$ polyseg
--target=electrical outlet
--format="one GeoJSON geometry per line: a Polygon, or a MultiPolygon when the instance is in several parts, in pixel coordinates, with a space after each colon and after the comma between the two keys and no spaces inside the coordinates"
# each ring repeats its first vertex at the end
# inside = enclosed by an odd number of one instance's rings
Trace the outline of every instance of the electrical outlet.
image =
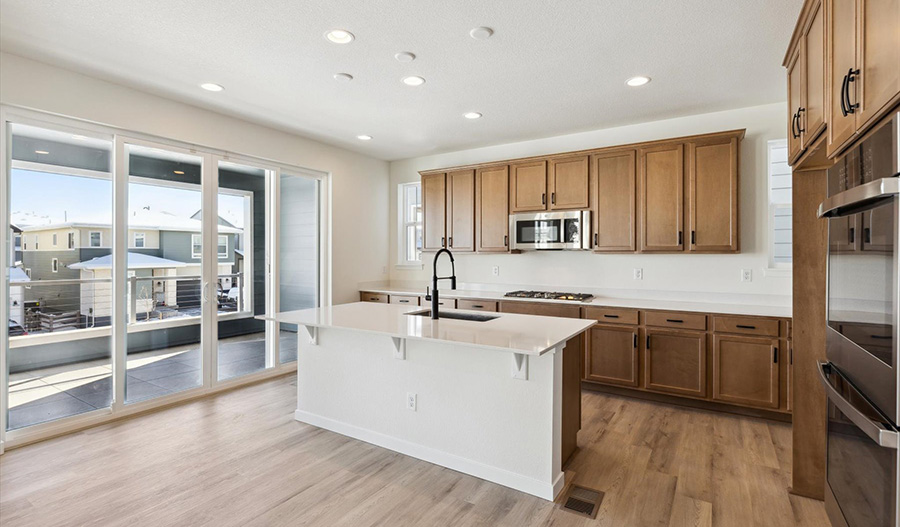
{"type": "Polygon", "coordinates": [[[744,282],[751,282],[752,280],[752,270],[750,269],[742,269],[741,272],[741,281],[744,282]]]}
{"type": "Polygon", "coordinates": [[[500,270],[499,266],[496,266],[496,265],[492,267],[492,272],[493,276],[499,276],[500,272],[500,270]]]}
{"type": "Polygon", "coordinates": [[[406,403],[407,409],[412,411],[416,411],[417,405],[417,394],[408,392],[406,397],[407,401],[406,403]]]}
{"type": "Polygon", "coordinates": [[[634,268],[633,271],[633,278],[636,280],[642,280],[643,276],[643,273],[642,268],[634,268]]]}

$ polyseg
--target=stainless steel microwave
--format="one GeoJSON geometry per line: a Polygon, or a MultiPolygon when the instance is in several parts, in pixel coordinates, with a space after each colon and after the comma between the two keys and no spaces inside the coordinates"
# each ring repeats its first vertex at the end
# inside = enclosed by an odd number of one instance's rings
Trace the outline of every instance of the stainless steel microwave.
{"type": "Polygon", "coordinates": [[[591,212],[587,210],[573,211],[525,213],[510,214],[511,250],[579,250],[590,249],[591,212]]]}

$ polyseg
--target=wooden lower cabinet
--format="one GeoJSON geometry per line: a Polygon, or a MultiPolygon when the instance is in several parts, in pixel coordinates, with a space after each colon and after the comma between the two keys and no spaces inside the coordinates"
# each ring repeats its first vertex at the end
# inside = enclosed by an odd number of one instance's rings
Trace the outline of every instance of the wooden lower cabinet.
{"type": "Polygon", "coordinates": [[[779,390],[780,385],[779,362],[782,350],[778,349],[780,342],[777,338],[755,337],[715,334],[714,338],[713,359],[713,400],[763,408],[777,409],[780,405],[779,390]]]}
{"type": "Polygon", "coordinates": [[[595,326],[590,330],[585,363],[585,379],[605,383],[635,387],[639,385],[638,327],[595,326]]]}
{"type": "Polygon", "coordinates": [[[644,359],[644,387],[649,390],[666,393],[704,398],[707,394],[707,334],[703,332],[646,328],[644,359]]]}

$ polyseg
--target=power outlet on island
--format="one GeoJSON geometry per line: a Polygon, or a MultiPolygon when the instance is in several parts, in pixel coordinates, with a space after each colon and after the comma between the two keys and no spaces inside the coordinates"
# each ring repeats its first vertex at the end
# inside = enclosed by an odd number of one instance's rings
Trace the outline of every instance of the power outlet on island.
{"type": "Polygon", "coordinates": [[[744,282],[751,282],[752,280],[752,270],[750,269],[742,269],[741,272],[741,281],[744,282]]]}
{"type": "Polygon", "coordinates": [[[642,268],[634,268],[633,271],[633,276],[634,280],[642,280],[643,276],[643,272],[642,268]]]}
{"type": "Polygon", "coordinates": [[[500,273],[500,269],[499,266],[496,266],[496,265],[492,267],[492,275],[496,277],[497,275],[498,277],[500,273]]]}
{"type": "Polygon", "coordinates": [[[407,409],[412,411],[416,411],[417,407],[417,394],[408,392],[406,396],[406,405],[407,409]]]}

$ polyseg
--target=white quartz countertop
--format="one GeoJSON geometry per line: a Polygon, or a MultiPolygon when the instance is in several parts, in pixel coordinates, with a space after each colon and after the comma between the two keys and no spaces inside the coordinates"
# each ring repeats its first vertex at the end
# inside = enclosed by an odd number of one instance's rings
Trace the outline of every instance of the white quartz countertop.
{"type": "MultiPolygon", "coordinates": [[[[614,297],[600,295],[587,302],[513,297],[504,297],[505,292],[484,290],[439,289],[439,297],[443,299],[461,298],[485,300],[568,304],[586,306],[618,307],[649,310],[660,310],[757,316],[791,318],[792,310],[791,305],[773,305],[746,303],[743,299],[725,300],[718,302],[614,297]]],[[[360,288],[360,291],[397,295],[424,296],[424,290],[412,289],[405,287],[382,286],[360,288]]]]}
{"type": "Polygon", "coordinates": [[[353,303],[278,313],[274,316],[261,316],[256,318],[317,328],[334,328],[388,335],[392,337],[460,344],[530,355],[541,355],[573,337],[585,331],[596,323],[592,320],[502,313],[490,313],[449,309],[443,311],[481,315],[497,316],[496,319],[481,322],[451,319],[432,320],[429,316],[415,316],[406,313],[421,311],[423,307],[365,302],[353,303]]]}

